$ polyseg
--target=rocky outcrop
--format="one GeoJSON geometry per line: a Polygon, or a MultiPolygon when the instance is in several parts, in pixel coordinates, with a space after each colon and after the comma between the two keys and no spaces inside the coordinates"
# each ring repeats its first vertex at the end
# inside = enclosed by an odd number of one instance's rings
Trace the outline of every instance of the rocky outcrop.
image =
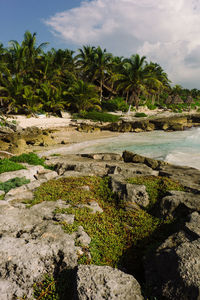
{"type": "Polygon", "coordinates": [[[83,265],[79,265],[76,279],[77,281],[77,300],[101,300],[105,299],[114,300],[120,299],[121,300],[140,300],[144,299],[142,295],[140,286],[134,277],[130,275],[124,273],[119,270],[106,266],[99,266],[89,265],[91,266],[83,265]]]}
{"type": "Polygon", "coordinates": [[[163,197],[161,201],[159,206],[161,215],[165,217],[171,217],[173,218],[182,217],[186,216],[195,211],[200,213],[200,194],[194,194],[186,192],[176,191],[170,191],[167,196],[163,197]]]}
{"type": "Polygon", "coordinates": [[[50,130],[42,130],[36,127],[28,127],[25,129],[19,128],[17,125],[15,129],[11,129],[9,126],[4,127],[0,126],[0,150],[4,151],[8,151],[16,154],[20,154],[29,151],[30,153],[29,146],[47,146],[52,145],[55,143],[52,134],[51,136],[52,131],[50,130]]]}
{"type": "Polygon", "coordinates": [[[168,299],[172,300],[176,299],[191,300],[195,300],[199,299],[200,291],[200,219],[200,215],[195,212],[188,217],[190,218],[182,230],[169,237],[160,247],[156,249],[156,252],[152,253],[145,260],[146,280],[148,285],[152,288],[153,295],[159,299],[168,299]]]}
{"type": "Polygon", "coordinates": [[[0,213],[0,273],[1,277],[0,284],[0,291],[2,291],[4,296],[0,295],[2,300],[9,300],[19,298],[25,295],[30,299],[32,292],[32,288],[34,283],[42,279],[44,274],[48,273],[55,273],[60,271],[64,268],[74,268],[77,264],[77,249],[74,243],[75,239],[74,235],[69,235],[64,232],[61,227],[54,222],[54,216],[53,212],[57,206],[62,208],[66,206],[64,202],[59,201],[57,202],[44,202],[28,209],[16,208],[1,208],[0,213]]]}
{"type": "MultiPolygon", "coordinates": [[[[110,185],[114,193],[118,195],[118,200],[123,201],[123,207],[131,214],[137,209],[149,207],[149,197],[145,185],[131,184],[127,182],[128,177],[157,176],[170,178],[180,183],[186,191],[170,191],[161,198],[156,205],[157,213],[166,219],[170,218],[177,221],[178,225],[169,233],[167,238],[145,255],[143,267],[145,275],[146,285],[151,291],[151,296],[161,299],[171,299],[195,300],[199,299],[200,291],[200,208],[200,171],[192,168],[175,166],[151,159],[126,151],[123,155],[103,153],[98,154],[70,155],[55,157],[50,157],[46,160],[47,164],[55,166],[56,171],[47,170],[40,166],[31,167],[26,164],[27,169],[0,174],[0,178],[2,182],[15,177],[25,177],[30,179],[30,183],[11,190],[7,194],[1,193],[5,200],[0,200],[0,294],[2,300],[9,300],[19,298],[25,295],[31,300],[33,284],[41,280],[46,273],[57,275],[68,269],[72,270],[76,278],[71,289],[74,299],[143,299],[140,286],[133,276],[107,266],[79,266],[77,270],[79,256],[86,252],[90,258],[89,248],[91,243],[91,237],[85,232],[83,226],[78,226],[71,235],[63,231],[61,224],[73,225],[76,220],[75,214],[65,213],[61,210],[55,212],[56,208],[75,208],[60,200],[56,202],[43,202],[28,209],[22,200],[31,199],[36,188],[42,183],[50,179],[72,176],[97,175],[110,177],[110,185]]],[[[91,199],[89,203],[76,204],[77,208],[87,208],[93,213],[104,214],[103,208],[97,202],[91,199]]],[[[82,187],[87,191],[89,186],[82,187]]]]}
{"type": "Polygon", "coordinates": [[[184,130],[185,128],[189,128],[193,126],[199,126],[200,124],[200,116],[199,114],[189,115],[177,114],[176,116],[164,117],[160,118],[158,117],[150,118],[152,119],[146,118],[140,118],[139,120],[136,118],[132,120],[128,120],[124,118],[116,123],[110,123],[101,128],[103,129],[121,132],[139,132],[157,130],[173,131],[184,130]]]}
{"type": "Polygon", "coordinates": [[[127,183],[127,182],[123,176],[119,175],[110,175],[111,181],[112,191],[117,194],[120,199],[123,200],[124,205],[127,210],[135,209],[138,207],[147,207],[149,203],[149,197],[146,191],[146,189],[144,185],[131,184],[127,183]]]}

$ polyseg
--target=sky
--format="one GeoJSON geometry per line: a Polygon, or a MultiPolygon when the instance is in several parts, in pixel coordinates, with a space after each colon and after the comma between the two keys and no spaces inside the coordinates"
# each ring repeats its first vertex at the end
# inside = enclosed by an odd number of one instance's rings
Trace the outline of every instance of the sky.
{"type": "Polygon", "coordinates": [[[159,63],[169,76],[173,84],[179,84],[186,88],[196,88],[200,89],[200,0],[93,0],[87,1],[73,0],[0,0],[0,40],[6,48],[9,40],[15,40],[22,42],[24,31],[36,32],[38,44],[45,42],[50,43],[47,49],[54,48],[71,49],[75,50],[85,45],[99,46],[116,55],[128,57],[136,53],[147,56],[147,60],[159,63]]]}

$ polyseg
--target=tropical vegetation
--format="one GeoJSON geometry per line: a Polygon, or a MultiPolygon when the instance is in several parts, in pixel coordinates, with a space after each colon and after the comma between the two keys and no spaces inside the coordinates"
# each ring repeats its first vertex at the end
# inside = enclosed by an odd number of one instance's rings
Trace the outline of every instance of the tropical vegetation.
{"type": "Polygon", "coordinates": [[[200,106],[200,91],[197,89],[188,90],[183,88],[179,85],[172,86],[167,74],[160,65],[154,62],[148,62],[145,56],[134,54],[128,58],[115,56],[99,46],[97,47],[86,45],[79,49],[75,52],[69,49],[52,49],[45,52],[45,48],[49,43],[43,43],[37,46],[36,34],[26,31],[21,45],[18,41],[11,40],[7,48],[0,42],[0,113],[18,113],[33,114],[47,112],[51,112],[59,115],[62,110],[68,110],[72,112],[88,111],[115,110],[127,111],[130,103],[137,109],[139,105],[146,105],[151,109],[158,107],[167,107],[172,109],[178,111],[192,107],[200,106]]]}

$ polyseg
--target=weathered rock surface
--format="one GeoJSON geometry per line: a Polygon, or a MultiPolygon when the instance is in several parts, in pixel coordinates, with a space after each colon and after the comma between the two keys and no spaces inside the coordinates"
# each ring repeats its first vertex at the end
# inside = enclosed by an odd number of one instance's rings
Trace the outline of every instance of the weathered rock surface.
{"type": "Polygon", "coordinates": [[[162,215],[166,217],[168,216],[173,217],[178,217],[182,216],[183,217],[195,211],[200,212],[200,194],[194,194],[185,192],[177,191],[170,191],[167,196],[162,199],[159,206],[160,206],[160,210],[161,214],[162,215]]]}
{"type": "Polygon", "coordinates": [[[195,191],[199,192],[200,190],[200,170],[195,169],[195,168],[180,166],[171,165],[167,164],[169,165],[164,165],[160,167],[159,174],[160,176],[164,176],[169,178],[175,181],[177,181],[184,186],[195,191]]]}
{"type": "Polygon", "coordinates": [[[106,266],[99,266],[89,265],[91,266],[83,265],[78,266],[77,279],[77,286],[78,300],[101,300],[105,299],[114,300],[138,300],[143,299],[140,286],[134,277],[130,275],[124,273],[119,270],[106,266]]]}
{"type": "Polygon", "coordinates": [[[171,299],[195,300],[199,299],[200,293],[200,219],[200,215],[195,212],[190,217],[189,222],[187,222],[182,230],[171,236],[153,253],[146,258],[145,267],[147,285],[151,286],[153,294],[155,297],[173,300],[171,299]]]}
{"type": "Polygon", "coordinates": [[[1,277],[0,284],[0,291],[2,290],[4,294],[2,300],[16,299],[17,297],[21,297],[25,294],[30,298],[32,291],[32,287],[34,283],[40,280],[45,273],[54,273],[66,268],[74,268],[77,264],[77,250],[74,244],[75,236],[66,234],[61,227],[52,220],[54,216],[53,212],[56,207],[62,208],[66,206],[64,202],[60,201],[56,202],[44,202],[28,209],[10,208],[0,209],[0,273],[1,277]]]}
{"type": "Polygon", "coordinates": [[[126,182],[125,178],[120,175],[114,175],[110,176],[111,180],[111,184],[113,192],[117,194],[124,202],[126,209],[134,209],[139,206],[140,207],[144,207],[148,206],[149,202],[149,197],[146,191],[146,189],[144,185],[131,184],[126,182]]]}
{"type": "Polygon", "coordinates": [[[0,174],[0,182],[5,182],[13,178],[18,177],[20,178],[25,177],[27,179],[31,180],[31,181],[36,179],[35,176],[39,173],[37,172],[44,169],[44,167],[40,166],[28,166],[27,169],[17,170],[18,171],[7,172],[0,174]]]}

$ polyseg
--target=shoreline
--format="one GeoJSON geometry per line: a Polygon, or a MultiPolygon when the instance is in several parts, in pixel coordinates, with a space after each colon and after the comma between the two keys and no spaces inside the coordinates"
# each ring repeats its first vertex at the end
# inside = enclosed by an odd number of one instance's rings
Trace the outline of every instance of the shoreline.
{"type": "Polygon", "coordinates": [[[168,111],[160,110],[156,110],[151,116],[138,118],[133,117],[133,112],[128,117],[127,115],[117,122],[113,123],[93,122],[89,120],[84,120],[80,119],[76,120],[72,120],[69,113],[63,113],[63,117],[58,117],[42,115],[35,117],[28,118],[22,115],[11,116],[5,120],[11,124],[4,127],[0,127],[0,138],[1,142],[0,147],[0,151],[7,151],[17,155],[26,152],[37,152],[38,154],[46,152],[56,153],[61,150],[62,152],[69,147],[79,143],[83,143],[115,137],[117,137],[122,133],[134,133],[151,132],[159,130],[163,130],[164,132],[173,131],[182,131],[196,126],[200,126],[200,113],[195,112],[195,115],[193,112],[177,114],[168,111]]]}

